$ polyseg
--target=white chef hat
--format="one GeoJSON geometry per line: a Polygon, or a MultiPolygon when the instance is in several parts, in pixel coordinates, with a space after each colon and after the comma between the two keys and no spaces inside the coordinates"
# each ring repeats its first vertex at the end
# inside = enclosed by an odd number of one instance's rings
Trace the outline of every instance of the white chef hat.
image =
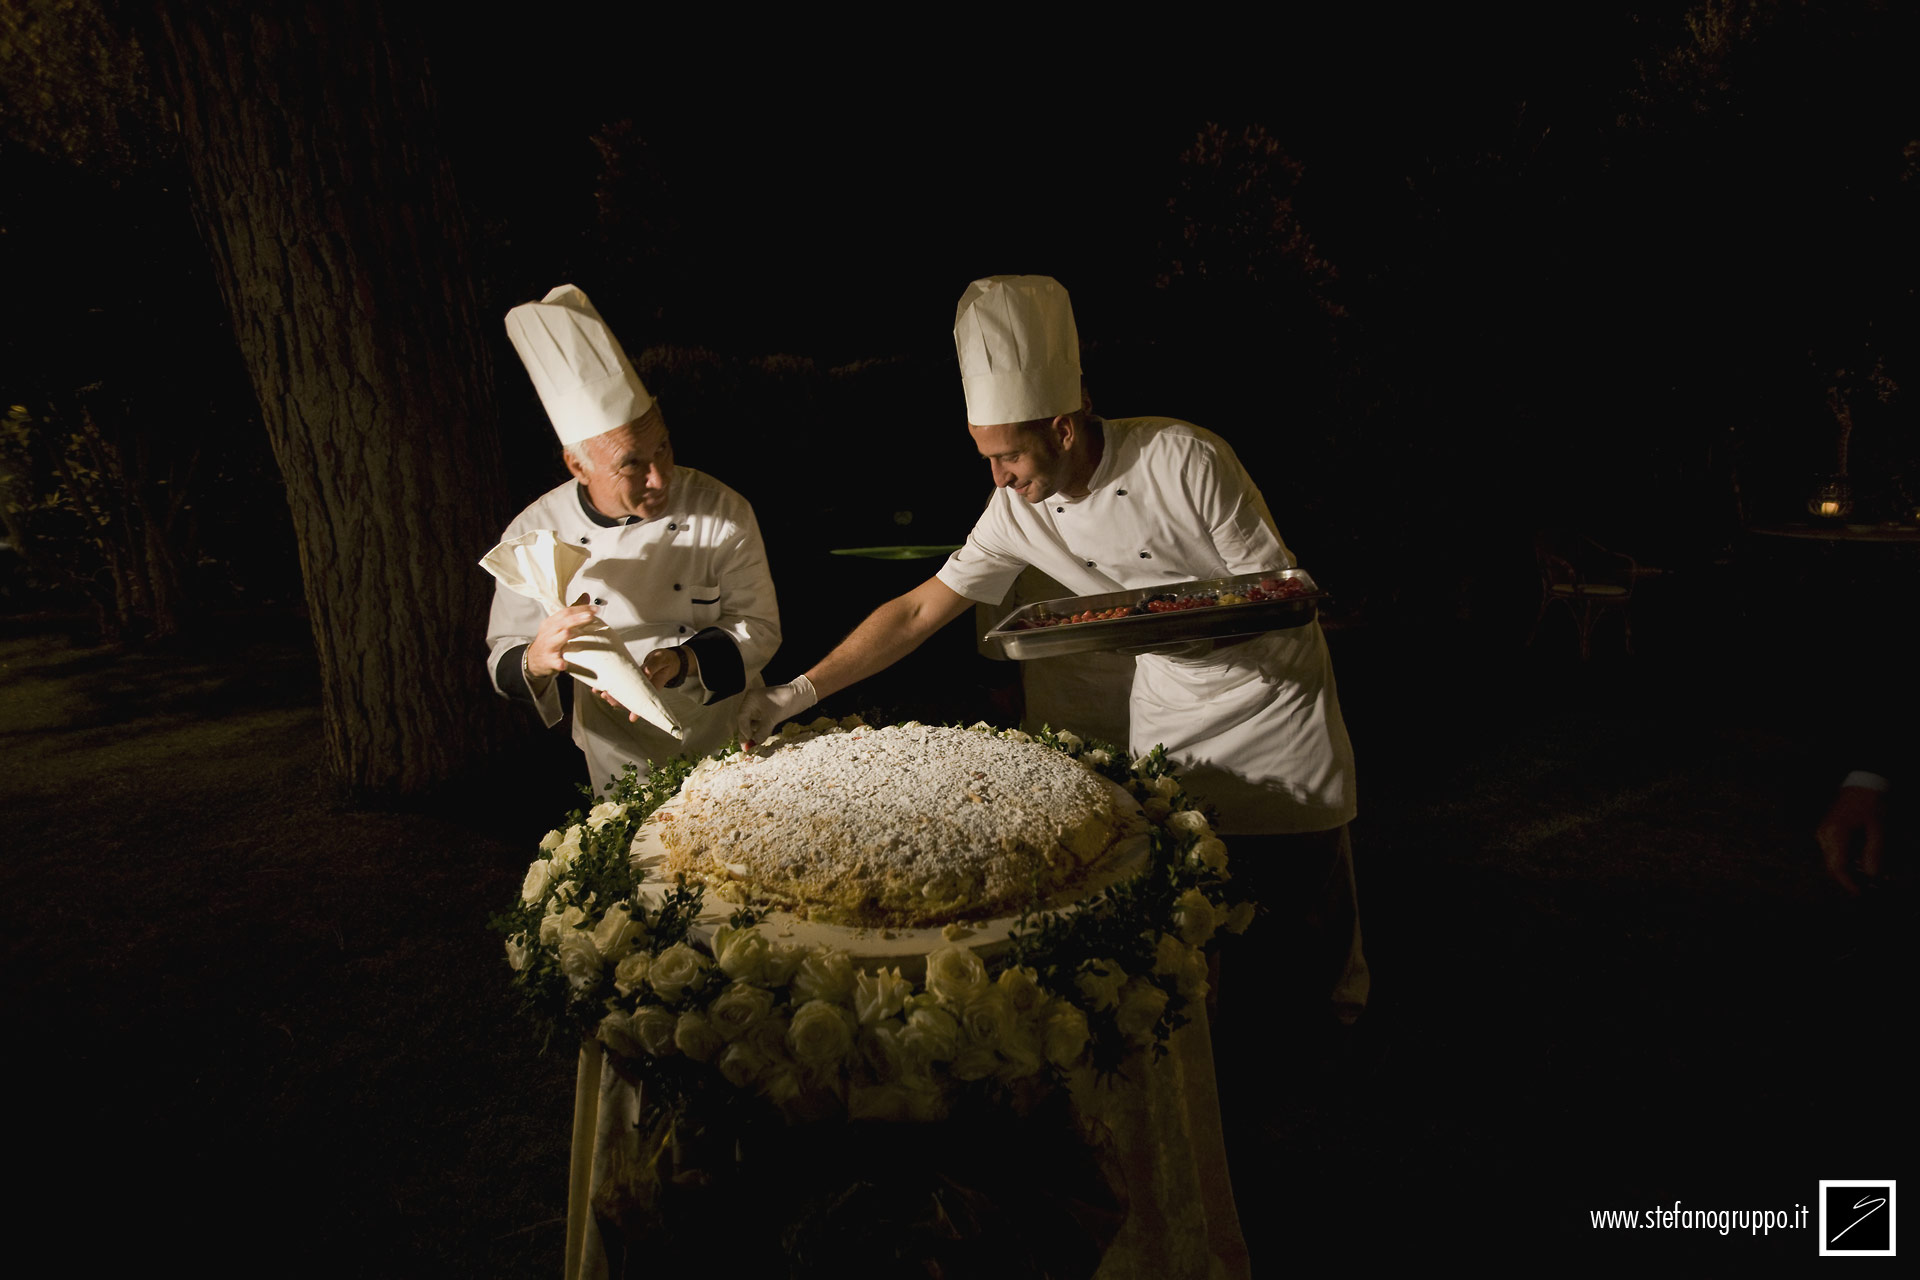
{"type": "Polygon", "coordinates": [[[517,305],[506,314],[506,328],[563,445],[569,445],[631,423],[645,414],[655,403],[613,335],[582,290],[570,284],[555,287],[540,302],[517,305]]]}
{"type": "Polygon", "coordinates": [[[1056,281],[1046,276],[1000,276],[977,280],[968,286],[957,307],[954,334],[970,425],[982,426],[1050,418],[1082,408],[1080,345],[1067,291],[1056,281]]]}

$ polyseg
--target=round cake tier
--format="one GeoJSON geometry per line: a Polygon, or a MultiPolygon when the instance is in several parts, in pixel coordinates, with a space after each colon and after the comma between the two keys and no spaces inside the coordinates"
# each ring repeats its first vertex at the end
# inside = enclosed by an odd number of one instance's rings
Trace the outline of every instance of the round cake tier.
{"type": "Polygon", "coordinates": [[[1138,807],[1126,791],[1052,748],[976,732],[910,725],[827,734],[758,756],[708,762],[638,831],[633,848],[636,864],[648,873],[641,892],[655,903],[680,872],[709,886],[702,923],[714,928],[744,904],[760,910],[774,937],[787,942],[837,946],[863,958],[901,961],[956,940],[978,947],[1004,941],[1026,907],[1062,908],[1145,866],[1148,845],[1138,807]]]}

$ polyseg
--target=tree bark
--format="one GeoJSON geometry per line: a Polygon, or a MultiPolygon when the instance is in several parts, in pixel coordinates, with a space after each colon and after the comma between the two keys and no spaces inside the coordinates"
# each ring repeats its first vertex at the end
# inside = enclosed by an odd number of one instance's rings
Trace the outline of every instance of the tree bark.
{"type": "Polygon", "coordinates": [[[355,794],[410,794],[452,777],[508,736],[503,706],[487,686],[480,654],[491,582],[474,564],[504,526],[504,487],[488,354],[469,268],[464,212],[435,134],[433,98],[420,42],[406,10],[363,0],[158,0],[156,60],[185,144],[197,215],[286,487],[320,667],[327,757],[335,777],[355,794]]]}

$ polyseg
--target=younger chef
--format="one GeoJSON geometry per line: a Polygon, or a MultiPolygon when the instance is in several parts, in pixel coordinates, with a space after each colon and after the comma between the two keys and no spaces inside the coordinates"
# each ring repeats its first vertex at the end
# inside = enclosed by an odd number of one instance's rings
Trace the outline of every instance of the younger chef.
{"type": "Polygon", "coordinates": [[[573,603],[549,615],[540,603],[497,584],[488,631],[490,674],[501,695],[534,706],[549,728],[564,717],[569,683],[554,678],[569,668],[564,647],[597,618],[605,621],[686,732],[683,742],[602,695],[572,697],[572,738],[585,754],[591,783],[603,791],[632,762],[645,774],[651,761],[682,753],[705,754],[727,743],[742,690],[761,684],[760,672],[780,643],[778,612],[762,539],[751,506],[736,491],[701,471],[675,466],[667,424],[619,344],[581,289],[562,284],[538,302],[515,307],[506,316],[507,331],[557,432],[571,479],[542,496],[509,524],[502,542],[541,529],[588,553],[567,591],[573,603]]]}
{"type": "MultiPolygon", "coordinates": [[[[927,582],[877,609],[825,658],[792,683],[748,692],[737,719],[741,738],[757,741],[781,721],[902,658],[976,600],[999,603],[1024,567],[1035,566],[1076,594],[1089,595],[1294,567],[1258,490],[1224,440],[1198,427],[1169,418],[1099,419],[1085,401],[1076,328],[1066,290],[1049,277],[1011,276],[974,281],[959,302],[954,331],[971,435],[997,489],[964,546],[927,582]]],[[[1221,832],[1236,835],[1234,873],[1251,881],[1256,896],[1307,918],[1322,941],[1310,962],[1317,1001],[1330,992],[1335,1015],[1350,1024],[1365,1007],[1370,980],[1361,945],[1347,825],[1355,814],[1354,765],[1323,634],[1317,622],[1244,640],[1198,643],[1137,658],[1129,707],[1131,747],[1137,754],[1163,743],[1191,792],[1216,806],[1221,832]]]]}

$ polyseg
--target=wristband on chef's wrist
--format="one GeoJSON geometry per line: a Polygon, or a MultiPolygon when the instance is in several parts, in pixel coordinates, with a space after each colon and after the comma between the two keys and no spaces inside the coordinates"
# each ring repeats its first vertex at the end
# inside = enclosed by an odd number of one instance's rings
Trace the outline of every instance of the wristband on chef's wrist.
{"type": "Polygon", "coordinates": [[[530,669],[529,660],[530,645],[522,648],[521,671],[530,691],[534,690],[537,682],[542,687],[551,680],[551,676],[534,676],[530,669]]]}
{"type": "Polygon", "coordinates": [[[674,656],[678,664],[676,674],[665,683],[664,687],[672,689],[681,687],[687,679],[690,669],[690,663],[688,654],[684,645],[673,647],[670,651],[674,656]]]}

